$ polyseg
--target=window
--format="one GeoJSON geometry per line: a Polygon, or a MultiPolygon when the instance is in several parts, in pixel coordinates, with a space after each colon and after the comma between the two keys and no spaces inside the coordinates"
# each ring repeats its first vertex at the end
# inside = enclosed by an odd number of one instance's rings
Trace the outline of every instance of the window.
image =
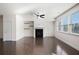
{"type": "Polygon", "coordinates": [[[68,21],[67,17],[64,17],[63,22],[63,31],[68,31],[68,21]]]}
{"type": "Polygon", "coordinates": [[[61,31],[62,31],[63,25],[62,26],[62,21],[63,20],[59,19],[58,26],[58,30],[61,31]]]}
{"type": "Polygon", "coordinates": [[[75,34],[79,34],[79,11],[76,12],[71,14],[71,15],[63,17],[58,17],[61,18],[58,23],[58,30],[62,32],[65,32],[75,34]]]}
{"type": "Polygon", "coordinates": [[[60,20],[58,26],[59,26],[58,30],[61,31],[61,21],[60,20]]]}
{"type": "Polygon", "coordinates": [[[79,33],[79,12],[76,12],[72,14],[71,17],[72,30],[73,33],[79,33]]]}
{"type": "Polygon", "coordinates": [[[68,31],[68,21],[67,17],[63,17],[65,18],[61,18],[58,25],[59,26],[58,30],[61,31],[68,31]]]}

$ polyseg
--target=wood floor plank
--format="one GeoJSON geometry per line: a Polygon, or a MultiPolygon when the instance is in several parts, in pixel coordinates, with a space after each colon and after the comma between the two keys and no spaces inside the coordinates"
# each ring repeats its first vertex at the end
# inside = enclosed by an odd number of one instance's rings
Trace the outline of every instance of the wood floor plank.
{"type": "Polygon", "coordinates": [[[54,37],[40,38],[34,39],[36,38],[29,37],[25,37],[21,39],[15,42],[16,41],[4,41],[6,42],[0,41],[0,55],[53,55],[51,54],[58,55],[79,55],[79,51],[78,51],[65,43],[64,43],[56,38],[54,37]]]}

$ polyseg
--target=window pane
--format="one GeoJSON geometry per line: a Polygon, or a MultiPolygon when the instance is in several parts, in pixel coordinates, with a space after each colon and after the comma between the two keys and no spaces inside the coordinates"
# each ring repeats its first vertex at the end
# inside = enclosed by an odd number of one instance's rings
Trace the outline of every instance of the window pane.
{"type": "Polygon", "coordinates": [[[63,25],[68,25],[68,21],[67,17],[64,17],[63,21],[63,25]]]}
{"type": "Polygon", "coordinates": [[[72,32],[77,33],[79,33],[79,24],[77,22],[76,24],[72,24],[72,32]]]}
{"type": "Polygon", "coordinates": [[[72,32],[77,33],[79,33],[79,12],[75,12],[77,13],[72,14],[71,18],[72,22],[72,32]]]}
{"type": "Polygon", "coordinates": [[[63,28],[64,31],[68,31],[68,25],[64,25],[63,28]]]}
{"type": "Polygon", "coordinates": [[[79,12],[75,12],[77,13],[72,14],[72,24],[79,23],[79,12]]]}
{"type": "Polygon", "coordinates": [[[68,31],[68,18],[66,17],[64,17],[63,22],[63,31],[68,31]]]}
{"type": "Polygon", "coordinates": [[[61,22],[59,22],[59,32],[61,29],[61,22]]]}

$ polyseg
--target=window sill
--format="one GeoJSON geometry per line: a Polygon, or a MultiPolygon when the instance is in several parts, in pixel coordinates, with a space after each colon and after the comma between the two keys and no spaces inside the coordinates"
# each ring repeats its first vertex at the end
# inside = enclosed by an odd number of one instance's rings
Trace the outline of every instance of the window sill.
{"type": "Polygon", "coordinates": [[[62,31],[57,31],[59,32],[72,35],[76,35],[79,36],[79,34],[75,33],[71,33],[62,31]]]}

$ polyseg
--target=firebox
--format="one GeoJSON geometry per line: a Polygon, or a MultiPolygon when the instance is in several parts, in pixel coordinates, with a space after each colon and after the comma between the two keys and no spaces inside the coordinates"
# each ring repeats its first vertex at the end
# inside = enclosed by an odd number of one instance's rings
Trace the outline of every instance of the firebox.
{"type": "Polygon", "coordinates": [[[35,29],[35,37],[38,38],[43,38],[43,29],[35,29]]]}

